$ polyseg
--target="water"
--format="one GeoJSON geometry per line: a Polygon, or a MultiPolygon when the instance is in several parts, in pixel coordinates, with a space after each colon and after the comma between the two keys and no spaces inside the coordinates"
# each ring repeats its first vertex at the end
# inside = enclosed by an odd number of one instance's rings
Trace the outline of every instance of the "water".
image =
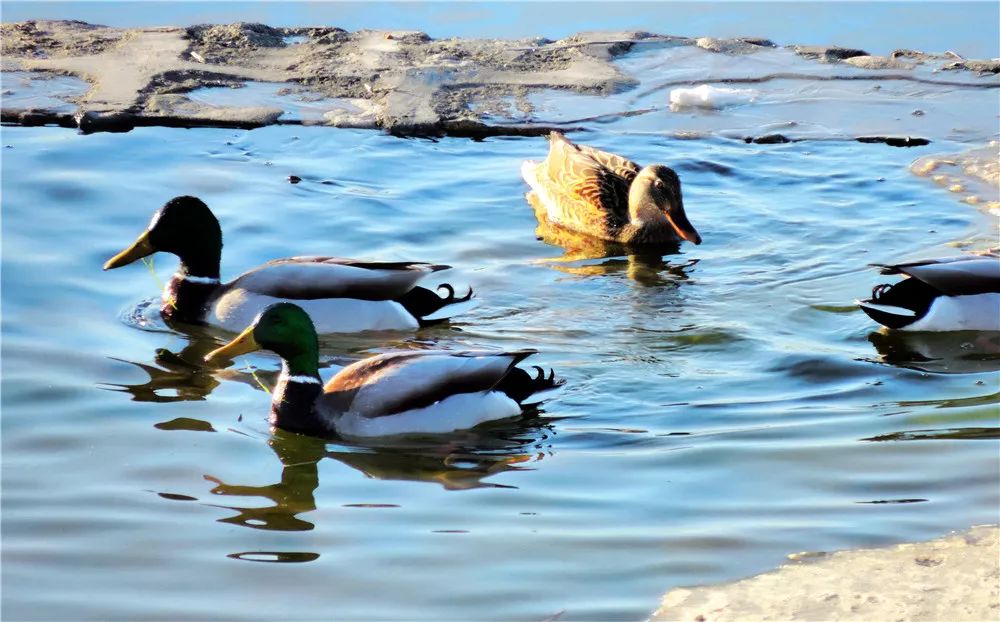
{"type": "MultiPolygon", "coordinates": [[[[2,501],[4,614],[11,619],[426,619],[595,620],[644,618],[667,588],[729,580],[775,567],[791,552],[867,546],[934,537],[953,529],[997,520],[999,334],[885,336],[850,303],[882,279],[865,264],[956,253],[955,245],[982,247],[995,238],[997,219],[907,170],[918,156],[960,152],[994,137],[995,92],[902,84],[874,96],[855,83],[767,84],[772,100],[724,111],[669,113],[664,89],[642,96],[662,107],[641,116],[595,122],[577,140],[676,167],[683,181],[687,212],[706,242],[661,255],[629,255],[586,239],[537,229],[518,171],[521,160],[545,155],[542,138],[403,140],[372,132],[284,126],[249,131],[152,129],[84,136],[59,128],[3,128],[2,501]],[[457,323],[409,333],[325,338],[322,363],[329,367],[392,348],[538,347],[537,364],[554,367],[568,385],[538,419],[500,424],[440,439],[366,445],[324,442],[267,430],[268,397],[257,384],[273,382],[277,361],[264,354],[247,357],[234,369],[209,372],[198,361],[226,336],[204,331],[182,334],[163,327],[148,302],[176,266],[171,256],[103,274],[101,264],[135,237],[162,202],[181,193],[199,195],[215,210],[225,230],[224,275],[288,254],[322,254],[454,264],[439,280],[474,285],[483,305],[457,323]],[[721,136],[764,132],[779,119],[802,121],[780,131],[829,139],[881,128],[898,116],[902,128],[935,141],[909,150],[836,139],[761,146],[721,136]],[[674,132],[713,130],[698,140],[680,140],[674,132]]],[[[538,99],[543,114],[585,117],[579,94],[538,99]]]]}
{"type": "Polygon", "coordinates": [[[278,108],[283,111],[279,118],[283,121],[297,121],[322,122],[325,113],[333,111],[342,111],[350,113],[361,112],[359,108],[346,99],[328,98],[320,94],[306,90],[290,91],[287,84],[270,82],[247,82],[239,88],[223,87],[211,87],[196,89],[189,94],[188,98],[195,102],[226,108],[259,106],[278,108]]]}
{"type": "Polygon", "coordinates": [[[75,112],[78,106],[66,100],[84,95],[90,87],[86,81],[73,77],[33,72],[14,71],[16,72],[3,72],[0,84],[2,105],[4,109],[35,108],[55,112],[75,112]]]}

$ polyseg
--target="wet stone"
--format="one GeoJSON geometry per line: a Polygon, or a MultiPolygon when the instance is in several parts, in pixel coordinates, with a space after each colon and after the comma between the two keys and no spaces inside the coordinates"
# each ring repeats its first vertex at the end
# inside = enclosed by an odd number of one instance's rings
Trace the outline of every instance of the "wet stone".
{"type": "Polygon", "coordinates": [[[816,46],[794,45],[793,49],[795,53],[806,58],[820,60],[826,62],[832,62],[858,56],[868,56],[869,54],[864,50],[834,46],[816,46]]]}

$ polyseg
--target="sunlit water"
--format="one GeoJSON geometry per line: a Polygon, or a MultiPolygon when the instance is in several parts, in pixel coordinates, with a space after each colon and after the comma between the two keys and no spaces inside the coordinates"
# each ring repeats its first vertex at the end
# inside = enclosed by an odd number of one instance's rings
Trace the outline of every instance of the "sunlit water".
{"type": "Polygon", "coordinates": [[[944,139],[912,150],[834,140],[760,146],[721,138],[682,140],[651,132],[656,123],[684,125],[686,118],[659,111],[638,118],[632,132],[613,125],[575,138],[649,162],[668,162],[682,175],[687,212],[706,242],[661,256],[633,256],[552,232],[538,231],[518,171],[521,160],[545,155],[543,138],[423,141],[329,128],[275,127],[251,131],[151,129],[85,136],[55,128],[3,128],[3,614],[12,619],[549,619],[641,619],[667,588],[733,579],[774,567],[790,552],[865,546],[925,538],[998,518],[997,402],[1000,335],[886,336],[850,303],[881,279],[865,264],[957,252],[950,242],[989,238],[997,221],[907,170],[918,156],[967,148],[944,139]],[[227,372],[208,370],[198,361],[226,336],[169,331],[146,305],[177,264],[170,256],[103,274],[101,264],[135,237],[158,206],[178,193],[199,195],[217,212],[225,232],[224,277],[272,258],[294,254],[322,254],[454,264],[439,280],[474,286],[483,305],[457,323],[409,333],[325,339],[323,361],[330,366],[390,348],[538,348],[537,364],[554,367],[568,383],[541,416],[444,438],[368,447],[270,433],[266,421],[269,397],[257,384],[273,382],[276,359],[248,356],[227,372]]]}

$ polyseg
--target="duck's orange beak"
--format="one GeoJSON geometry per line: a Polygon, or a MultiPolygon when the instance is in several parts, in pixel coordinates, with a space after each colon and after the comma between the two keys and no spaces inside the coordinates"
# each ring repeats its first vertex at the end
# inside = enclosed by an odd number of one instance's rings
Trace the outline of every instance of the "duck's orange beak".
{"type": "Polygon", "coordinates": [[[665,216],[678,235],[682,238],[696,245],[700,244],[702,240],[701,236],[689,221],[682,206],[669,211],[664,211],[665,216]]]}

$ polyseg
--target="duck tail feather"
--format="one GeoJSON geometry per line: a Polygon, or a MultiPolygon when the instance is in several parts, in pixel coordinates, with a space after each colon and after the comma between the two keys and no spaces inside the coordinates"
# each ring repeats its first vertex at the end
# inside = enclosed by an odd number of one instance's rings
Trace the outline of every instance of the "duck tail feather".
{"type": "Polygon", "coordinates": [[[913,318],[917,315],[915,311],[902,307],[880,304],[870,301],[854,300],[857,305],[867,312],[872,311],[889,314],[901,317],[913,318]]]}
{"type": "Polygon", "coordinates": [[[422,326],[439,322],[468,311],[478,306],[479,302],[473,296],[473,291],[471,286],[464,295],[458,296],[452,285],[445,283],[438,286],[436,291],[421,287],[415,287],[401,297],[395,300],[417,319],[422,326]],[[444,291],[444,295],[439,294],[444,291]]]}
{"type": "MultiPolygon", "coordinates": [[[[517,367],[512,367],[508,374],[496,385],[495,390],[503,392],[515,401],[522,405],[528,398],[538,398],[542,395],[560,388],[565,384],[565,379],[555,377],[554,370],[550,369],[547,374],[543,368],[538,366],[532,366],[535,374],[517,367]]],[[[537,403],[542,399],[533,399],[532,403],[537,403]]]]}

